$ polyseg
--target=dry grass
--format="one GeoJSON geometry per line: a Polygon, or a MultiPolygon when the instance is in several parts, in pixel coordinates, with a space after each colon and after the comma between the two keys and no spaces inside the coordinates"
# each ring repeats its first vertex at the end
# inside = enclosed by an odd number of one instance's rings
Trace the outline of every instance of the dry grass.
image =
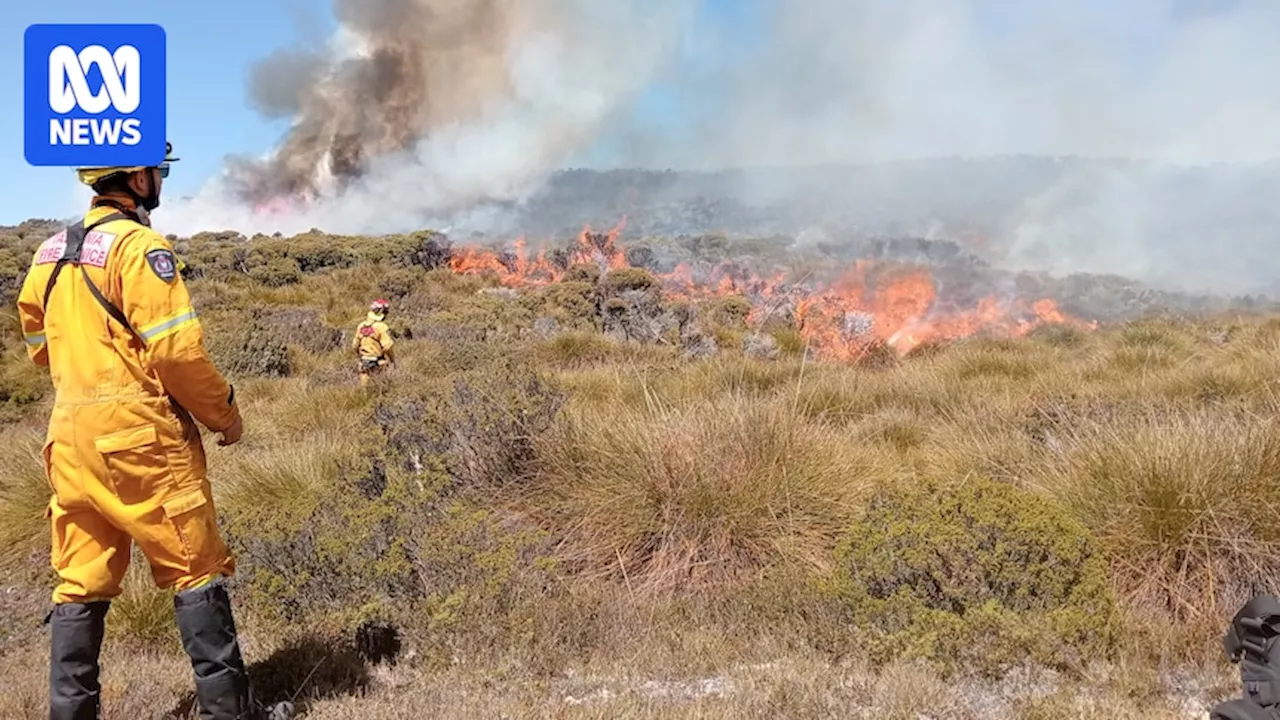
{"type": "MultiPolygon", "coordinates": [[[[736,324],[708,331],[725,341],[718,357],[686,361],[677,346],[625,344],[579,329],[545,338],[529,332],[532,304],[478,293],[488,281],[415,271],[404,275],[399,367],[365,391],[357,386],[346,349],[288,351],[293,376],[235,378],[246,418],[245,442],[226,449],[207,443],[216,496],[240,545],[242,567],[282,586],[237,588],[248,653],[275,692],[307,698],[309,717],[819,717],[934,718],[1204,717],[1204,703],[1233,694],[1234,681],[1217,645],[1227,618],[1249,592],[1280,588],[1280,444],[1273,419],[1280,408],[1280,320],[1140,321],[1091,333],[1054,326],[1017,341],[989,339],[933,344],[894,363],[850,367],[812,361],[798,332],[774,328],[778,360],[744,357],[736,324]],[[890,485],[954,485],[979,476],[1047,496],[1096,538],[1125,618],[1115,662],[1069,678],[1026,667],[1001,680],[938,680],[937,666],[896,662],[870,667],[814,586],[832,570],[837,542],[862,517],[872,492],[890,485]],[[396,667],[365,667],[341,650],[353,624],[397,606],[409,646],[396,667]],[[312,616],[281,617],[260,603],[301,588],[328,593],[318,605],[336,636],[315,638],[312,616]],[[280,571],[262,554],[289,551],[311,563],[299,575],[280,571]],[[516,365],[569,397],[562,409],[532,381],[505,379],[516,365]]],[[[189,671],[177,647],[168,595],[151,588],[142,562],[110,617],[108,717],[150,716],[177,709],[189,699],[189,671]]],[[[47,488],[38,463],[45,409],[37,403],[7,408],[21,418],[0,433],[0,568],[23,593],[47,594],[47,488]]],[[[362,269],[338,269],[273,289],[240,277],[193,283],[199,301],[228,323],[238,309],[261,304],[307,307],[348,333],[381,280],[362,269]]],[[[45,666],[43,639],[17,635],[0,649],[0,718],[41,717],[45,666]]],[[[4,604],[0,623],[28,624],[39,609],[17,602],[4,604]]],[[[9,369],[4,377],[30,384],[27,370],[9,369]]]]}
{"type": "Polygon", "coordinates": [[[655,397],[644,408],[607,411],[593,405],[572,409],[541,441],[539,477],[527,502],[540,510],[553,534],[563,539],[563,558],[587,577],[603,575],[623,580],[636,589],[668,588],[688,583],[723,581],[779,567],[826,568],[835,536],[856,516],[867,488],[893,474],[893,466],[856,451],[839,430],[799,417],[786,397],[761,402],[729,394],[714,402],[696,402],[674,407],[655,397]]]}
{"type": "Polygon", "coordinates": [[[180,650],[172,593],[155,587],[149,567],[143,555],[135,546],[121,595],[112,603],[108,618],[107,636],[143,650],[165,648],[175,651],[180,650]]]}
{"type": "MultiPolygon", "coordinates": [[[[355,668],[314,647],[306,660],[282,642],[249,650],[251,671],[269,699],[295,698],[311,720],[337,720],[504,717],[603,718],[763,718],[794,717],[914,720],[920,716],[948,720],[1061,719],[1098,716],[1120,720],[1189,720],[1206,717],[1208,705],[1232,693],[1233,677],[1213,672],[1144,677],[1148,684],[1135,687],[1127,673],[1075,681],[1027,667],[996,683],[944,682],[926,665],[898,663],[876,668],[858,662],[834,663],[810,653],[720,660],[718,672],[706,674],[635,670],[635,656],[569,666],[552,677],[522,680],[465,666],[426,672],[404,665],[355,668]]],[[[180,656],[128,650],[109,643],[104,658],[105,720],[138,717],[191,717],[189,670],[180,656]]],[[[0,716],[17,720],[37,720],[48,715],[44,709],[43,656],[33,650],[0,667],[0,679],[7,691],[0,696],[0,716]]]]}
{"type": "Polygon", "coordinates": [[[44,576],[48,559],[49,528],[44,515],[50,499],[49,485],[45,476],[42,450],[44,435],[42,430],[25,424],[9,428],[0,435],[0,567],[18,579],[32,580],[44,576]]]}

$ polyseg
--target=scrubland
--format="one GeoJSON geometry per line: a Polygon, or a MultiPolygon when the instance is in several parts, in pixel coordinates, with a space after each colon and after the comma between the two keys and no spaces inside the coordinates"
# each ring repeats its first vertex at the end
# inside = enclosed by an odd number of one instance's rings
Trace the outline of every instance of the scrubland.
{"type": "MultiPolygon", "coordinates": [[[[794,326],[752,323],[738,299],[673,300],[635,271],[579,272],[546,285],[503,291],[492,276],[453,273],[427,235],[355,242],[315,236],[291,240],[180,239],[179,248],[215,361],[233,377],[246,421],[244,441],[228,449],[206,442],[222,526],[239,562],[234,589],[247,658],[262,700],[293,699],[310,718],[548,717],[1205,718],[1207,705],[1239,693],[1219,642],[1231,614],[1253,592],[1275,590],[1280,554],[1279,318],[1237,316],[1140,318],[1087,329],[1047,324],[1019,338],[981,337],[925,343],[903,357],[879,346],[839,364],[812,355],[794,326]],[[361,389],[346,342],[370,298],[391,297],[399,366],[361,389]],[[680,326],[642,342],[609,328],[649,306],[675,309],[680,326]]],[[[48,380],[28,363],[9,310],[0,365],[4,425],[0,435],[0,718],[42,718],[48,662],[42,620],[52,580],[43,507],[49,495],[38,459],[49,403],[48,380]]],[[[190,679],[165,592],[155,590],[137,553],[126,592],[112,607],[103,665],[107,718],[192,717],[190,679]]],[[[44,236],[29,227],[5,240],[16,259],[44,236]]]]}

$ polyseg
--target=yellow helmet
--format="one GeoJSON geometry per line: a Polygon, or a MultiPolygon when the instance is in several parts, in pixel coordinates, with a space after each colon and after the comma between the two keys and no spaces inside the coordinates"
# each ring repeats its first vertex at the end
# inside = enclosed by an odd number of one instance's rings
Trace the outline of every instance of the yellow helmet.
{"type": "MultiPolygon", "coordinates": [[[[107,167],[81,167],[76,169],[79,179],[83,184],[91,186],[105,178],[118,173],[126,173],[144,169],[149,166],[109,166],[107,167]]],[[[166,155],[162,163],[155,167],[161,168],[162,177],[167,177],[169,163],[181,159],[172,155],[172,144],[166,141],[166,155]]]]}

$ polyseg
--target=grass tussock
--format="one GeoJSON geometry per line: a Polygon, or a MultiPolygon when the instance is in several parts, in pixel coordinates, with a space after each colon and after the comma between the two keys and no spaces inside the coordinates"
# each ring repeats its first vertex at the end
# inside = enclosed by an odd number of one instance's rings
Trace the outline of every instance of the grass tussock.
{"type": "Polygon", "coordinates": [[[1122,425],[1100,424],[1078,430],[1053,462],[1046,464],[1036,481],[1094,527],[1112,559],[1112,578],[1118,589],[1142,607],[1155,607],[1182,619],[1215,618],[1251,591],[1280,589],[1273,579],[1280,568],[1280,442],[1273,423],[1236,415],[1202,412],[1129,417],[1122,425]]]}
{"type": "Polygon", "coordinates": [[[6,430],[0,448],[0,568],[4,568],[9,574],[29,582],[48,575],[49,528],[45,513],[50,501],[50,487],[45,475],[42,451],[45,436],[35,428],[19,426],[6,430]]]}
{"type": "Polygon", "coordinates": [[[786,566],[820,567],[828,564],[827,552],[834,538],[855,515],[869,487],[893,469],[849,445],[838,431],[798,416],[785,398],[768,402],[729,397],[718,402],[671,406],[656,400],[649,407],[621,412],[582,407],[570,413],[540,439],[538,480],[530,499],[543,510],[554,533],[564,538],[565,560],[588,576],[618,577],[634,589],[668,589],[690,583],[713,583],[786,566]]]}
{"type": "Polygon", "coordinates": [[[180,650],[172,592],[156,588],[145,556],[135,547],[120,596],[114,599],[108,614],[107,637],[118,643],[129,643],[141,648],[180,650]]]}

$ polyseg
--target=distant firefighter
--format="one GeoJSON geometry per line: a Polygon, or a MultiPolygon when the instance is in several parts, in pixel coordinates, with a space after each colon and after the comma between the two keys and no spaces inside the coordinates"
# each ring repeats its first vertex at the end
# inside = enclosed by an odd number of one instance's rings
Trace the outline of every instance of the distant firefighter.
{"type": "Polygon", "coordinates": [[[371,305],[367,317],[357,326],[351,347],[358,355],[361,386],[367,385],[371,374],[379,372],[389,365],[394,367],[395,361],[392,347],[394,343],[385,320],[390,307],[389,302],[384,299],[377,299],[371,305]]]}

